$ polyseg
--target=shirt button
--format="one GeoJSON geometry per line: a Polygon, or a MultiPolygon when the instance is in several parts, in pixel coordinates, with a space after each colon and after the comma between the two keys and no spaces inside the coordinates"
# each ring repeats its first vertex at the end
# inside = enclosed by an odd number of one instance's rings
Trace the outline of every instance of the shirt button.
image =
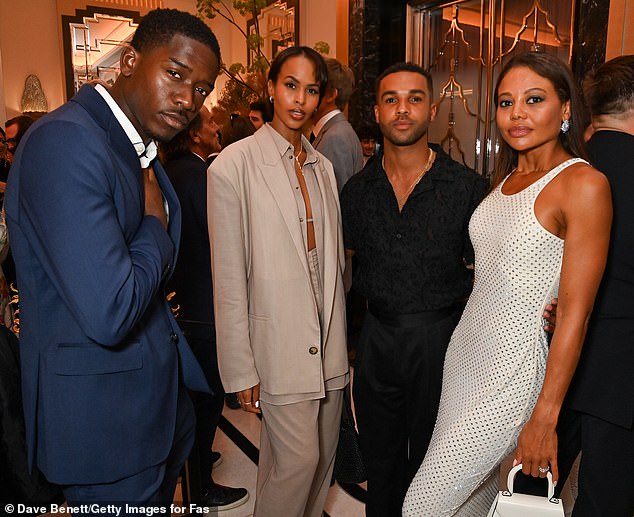
{"type": "Polygon", "coordinates": [[[313,346],[312,345],[309,349],[309,353],[312,355],[316,355],[318,352],[319,351],[317,347],[313,346]]]}
{"type": "Polygon", "coordinates": [[[402,234],[401,233],[397,233],[396,235],[397,239],[401,239],[402,238],[402,234]]]}
{"type": "Polygon", "coordinates": [[[304,222],[304,220],[301,216],[299,219],[300,222],[304,222]]]}
{"type": "Polygon", "coordinates": [[[179,338],[177,334],[173,332],[170,336],[171,340],[174,344],[178,344],[179,340],[179,338]]]}

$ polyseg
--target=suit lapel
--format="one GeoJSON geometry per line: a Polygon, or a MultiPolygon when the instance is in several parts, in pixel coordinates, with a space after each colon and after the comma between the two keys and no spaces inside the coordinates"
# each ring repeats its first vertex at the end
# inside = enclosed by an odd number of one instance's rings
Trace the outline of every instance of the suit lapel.
{"type": "Polygon", "coordinates": [[[323,318],[324,326],[323,335],[327,336],[331,319],[338,275],[340,275],[339,252],[339,207],[334,194],[337,190],[336,184],[332,183],[322,160],[320,158],[315,165],[315,172],[320,189],[323,209],[324,246],[322,259],[324,263],[323,294],[324,311],[323,318]]]}
{"type": "MultiPolygon", "coordinates": [[[[103,98],[92,86],[84,85],[72,100],[83,106],[96,122],[106,133],[110,144],[114,150],[116,159],[122,162],[123,177],[132,192],[136,193],[139,205],[144,210],[143,187],[139,158],[130,140],[103,98]]],[[[169,222],[168,232],[174,244],[175,256],[177,256],[180,238],[181,220],[180,205],[174,190],[162,166],[157,159],[152,164],[156,176],[169,208],[169,222]]]]}
{"type": "Polygon", "coordinates": [[[157,159],[151,162],[158,182],[164,197],[167,202],[169,211],[169,216],[168,233],[174,244],[174,263],[178,255],[181,230],[181,214],[180,203],[173,187],[161,163],[157,159]]]}
{"type": "Polygon", "coordinates": [[[343,117],[343,114],[338,113],[327,121],[321,129],[315,139],[313,143],[312,142],[313,147],[317,149],[322,139],[329,129],[337,122],[340,117],[343,117]]]}
{"type": "Polygon", "coordinates": [[[309,275],[308,265],[306,253],[306,247],[297,215],[297,205],[287,175],[283,169],[284,165],[279,161],[282,159],[277,151],[276,143],[270,136],[267,131],[257,131],[255,136],[263,155],[265,164],[257,166],[281,213],[306,274],[309,275]]]}
{"type": "Polygon", "coordinates": [[[72,100],[82,105],[100,127],[102,127],[114,152],[114,158],[122,163],[123,178],[132,192],[135,192],[140,206],[144,207],[143,190],[140,162],[136,152],[128,137],[102,96],[91,85],[84,85],[72,100]]]}
{"type": "Polygon", "coordinates": [[[138,157],[135,150],[126,134],[107,104],[101,95],[91,85],[84,85],[71,101],[81,104],[100,127],[102,127],[108,136],[109,142],[117,152],[118,157],[126,163],[128,169],[140,168],[138,157]]]}

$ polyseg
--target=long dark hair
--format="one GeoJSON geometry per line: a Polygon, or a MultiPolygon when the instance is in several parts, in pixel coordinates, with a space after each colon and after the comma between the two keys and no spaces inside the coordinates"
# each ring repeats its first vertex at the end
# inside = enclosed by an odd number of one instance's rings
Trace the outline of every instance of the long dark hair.
{"type": "MultiPolygon", "coordinates": [[[[566,133],[559,132],[559,140],[564,148],[570,155],[587,159],[583,138],[586,120],[585,109],[572,74],[568,65],[555,56],[539,52],[529,52],[514,57],[506,63],[496,83],[494,94],[494,101],[497,111],[499,86],[501,82],[511,69],[518,67],[527,67],[537,74],[549,80],[553,85],[559,99],[563,103],[570,100],[570,127],[566,133]]],[[[497,157],[495,170],[491,178],[491,189],[498,185],[517,165],[518,153],[502,139],[500,143],[500,149],[497,157]]]]}
{"type": "Polygon", "coordinates": [[[305,46],[293,46],[285,49],[277,55],[271,64],[268,76],[268,79],[276,84],[282,65],[290,58],[300,56],[304,57],[312,62],[315,67],[315,73],[316,79],[319,85],[319,101],[321,101],[325,93],[328,81],[328,70],[325,62],[323,58],[317,51],[305,46]]]}

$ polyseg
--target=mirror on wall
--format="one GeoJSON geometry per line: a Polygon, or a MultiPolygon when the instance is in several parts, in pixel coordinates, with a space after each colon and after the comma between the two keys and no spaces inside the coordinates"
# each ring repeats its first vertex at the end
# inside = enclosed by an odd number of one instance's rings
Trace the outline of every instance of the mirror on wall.
{"type": "MultiPolygon", "coordinates": [[[[270,61],[282,50],[290,46],[297,45],[299,40],[299,13],[298,2],[295,0],[282,1],[278,0],[268,0],[268,5],[260,10],[258,17],[258,26],[260,35],[263,39],[263,46],[262,50],[264,54],[270,61]]],[[[255,21],[251,19],[247,21],[248,34],[255,34],[256,30],[255,21]]],[[[253,57],[250,51],[248,58],[249,64],[253,57]]]]}
{"type": "Polygon", "coordinates": [[[66,91],[68,100],[72,97],[84,83],[98,79],[112,85],[119,73],[119,61],[123,47],[130,42],[141,18],[139,12],[93,7],[89,6],[85,9],[77,9],[75,16],[62,16],[65,63],[66,91]]]}

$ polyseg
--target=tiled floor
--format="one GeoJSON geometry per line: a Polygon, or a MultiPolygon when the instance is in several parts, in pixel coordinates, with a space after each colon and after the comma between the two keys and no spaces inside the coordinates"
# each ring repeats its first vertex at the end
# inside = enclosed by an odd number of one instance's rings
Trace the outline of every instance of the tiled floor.
{"type": "MultiPolygon", "coordinates": [[[[248,517],[252,515],[255,501],[255,490],[257,467],[250,457],[224,432],[222,428],[229,429],[233,426],[243,437],[241,438],[243,445],[249,441],[252,447],[259,448],[260,420],[255,414],[230,409],[225,406],[223,415],[229,424],[221,424],[216,434],[213,450],[221,451],[223,461],[213,472],[214,480],[221,484],[236,487],[248,488],[250,496],[248,501],[240,507],[212,514],[221,517],[248,517]]],[[[364,517],[364,504],[335,483],[330,489],[325,508],[326,515],[330,517],[364,517]]],[[[570,479],[564,490],[563,499],[567,517],[571,514],[576,487],[571,487],[570,479]]],[[[501,477],[505,485],[506,475],[511,465],[511,457],[501,467],[501,477]]],[[[178,485],[174,500],[178,506],[182,499],[180,495],[180,487],[178,485]]],[[[361,484],[356,492],[365,491],[365,484],[361,484]]],[[[56,517],[50,513],[44,517],[56,517]]]]}
{"type": "MultiPolygon", "coordinates": [[[[246,504],[234,509],[218,512],[223,517],[247,517],[252,515],[254,503],[256,476],[256,466],[238,446],[229,439],[222,429],[218,429],[213,449],[222,452],[223,461],[213,472],[214,480],[220,484],[237,487],[238,486],[247,488],[250,493],[250,497],[246,504]]],[[[364,505],[344,491],[336,482],[331,488],[328,495],[325,511],[330,517],[362,517],[364,513],[364,505]]],[[[259,442],[260,422],[256,415],[239,410],[232,410],[225,407],[223,416],[234,426],[252,443],[258,448],[259,442]]]]}
{"type": "MultiPolygon", "coordinates": [[[[222,430],[218,429],[213,449],[221,452],[223,456],[223,462],[214,471],[213,476],[215,481],[224,485],[245,487],[249,490],[250,498],[243,506],[233,509],[219,512],[219,517],[248,517],[253,513],[256,477],[256,466],[247,456],[222,430]]],[[[350,495],[336,483],[330,489],[325,509],[326,514],[331,517],[364,517],[364,504],[350,495]]],[[[223,416],[249,440],[254,446],[259,447],[260,421],[255,414],[249,413],[239,410],[231,410],[225,406],[223,416]]],[[[567,517],[571,514],[576,488],[569,483],[564,488],[563,499],[567,517]]],[[[512,457],[501,465],[501,478],[506,485],[506,475],[511,466],[512,457]]],[[[365,484],[361,484],[361,488],[365,489],[365,484]]]]}

